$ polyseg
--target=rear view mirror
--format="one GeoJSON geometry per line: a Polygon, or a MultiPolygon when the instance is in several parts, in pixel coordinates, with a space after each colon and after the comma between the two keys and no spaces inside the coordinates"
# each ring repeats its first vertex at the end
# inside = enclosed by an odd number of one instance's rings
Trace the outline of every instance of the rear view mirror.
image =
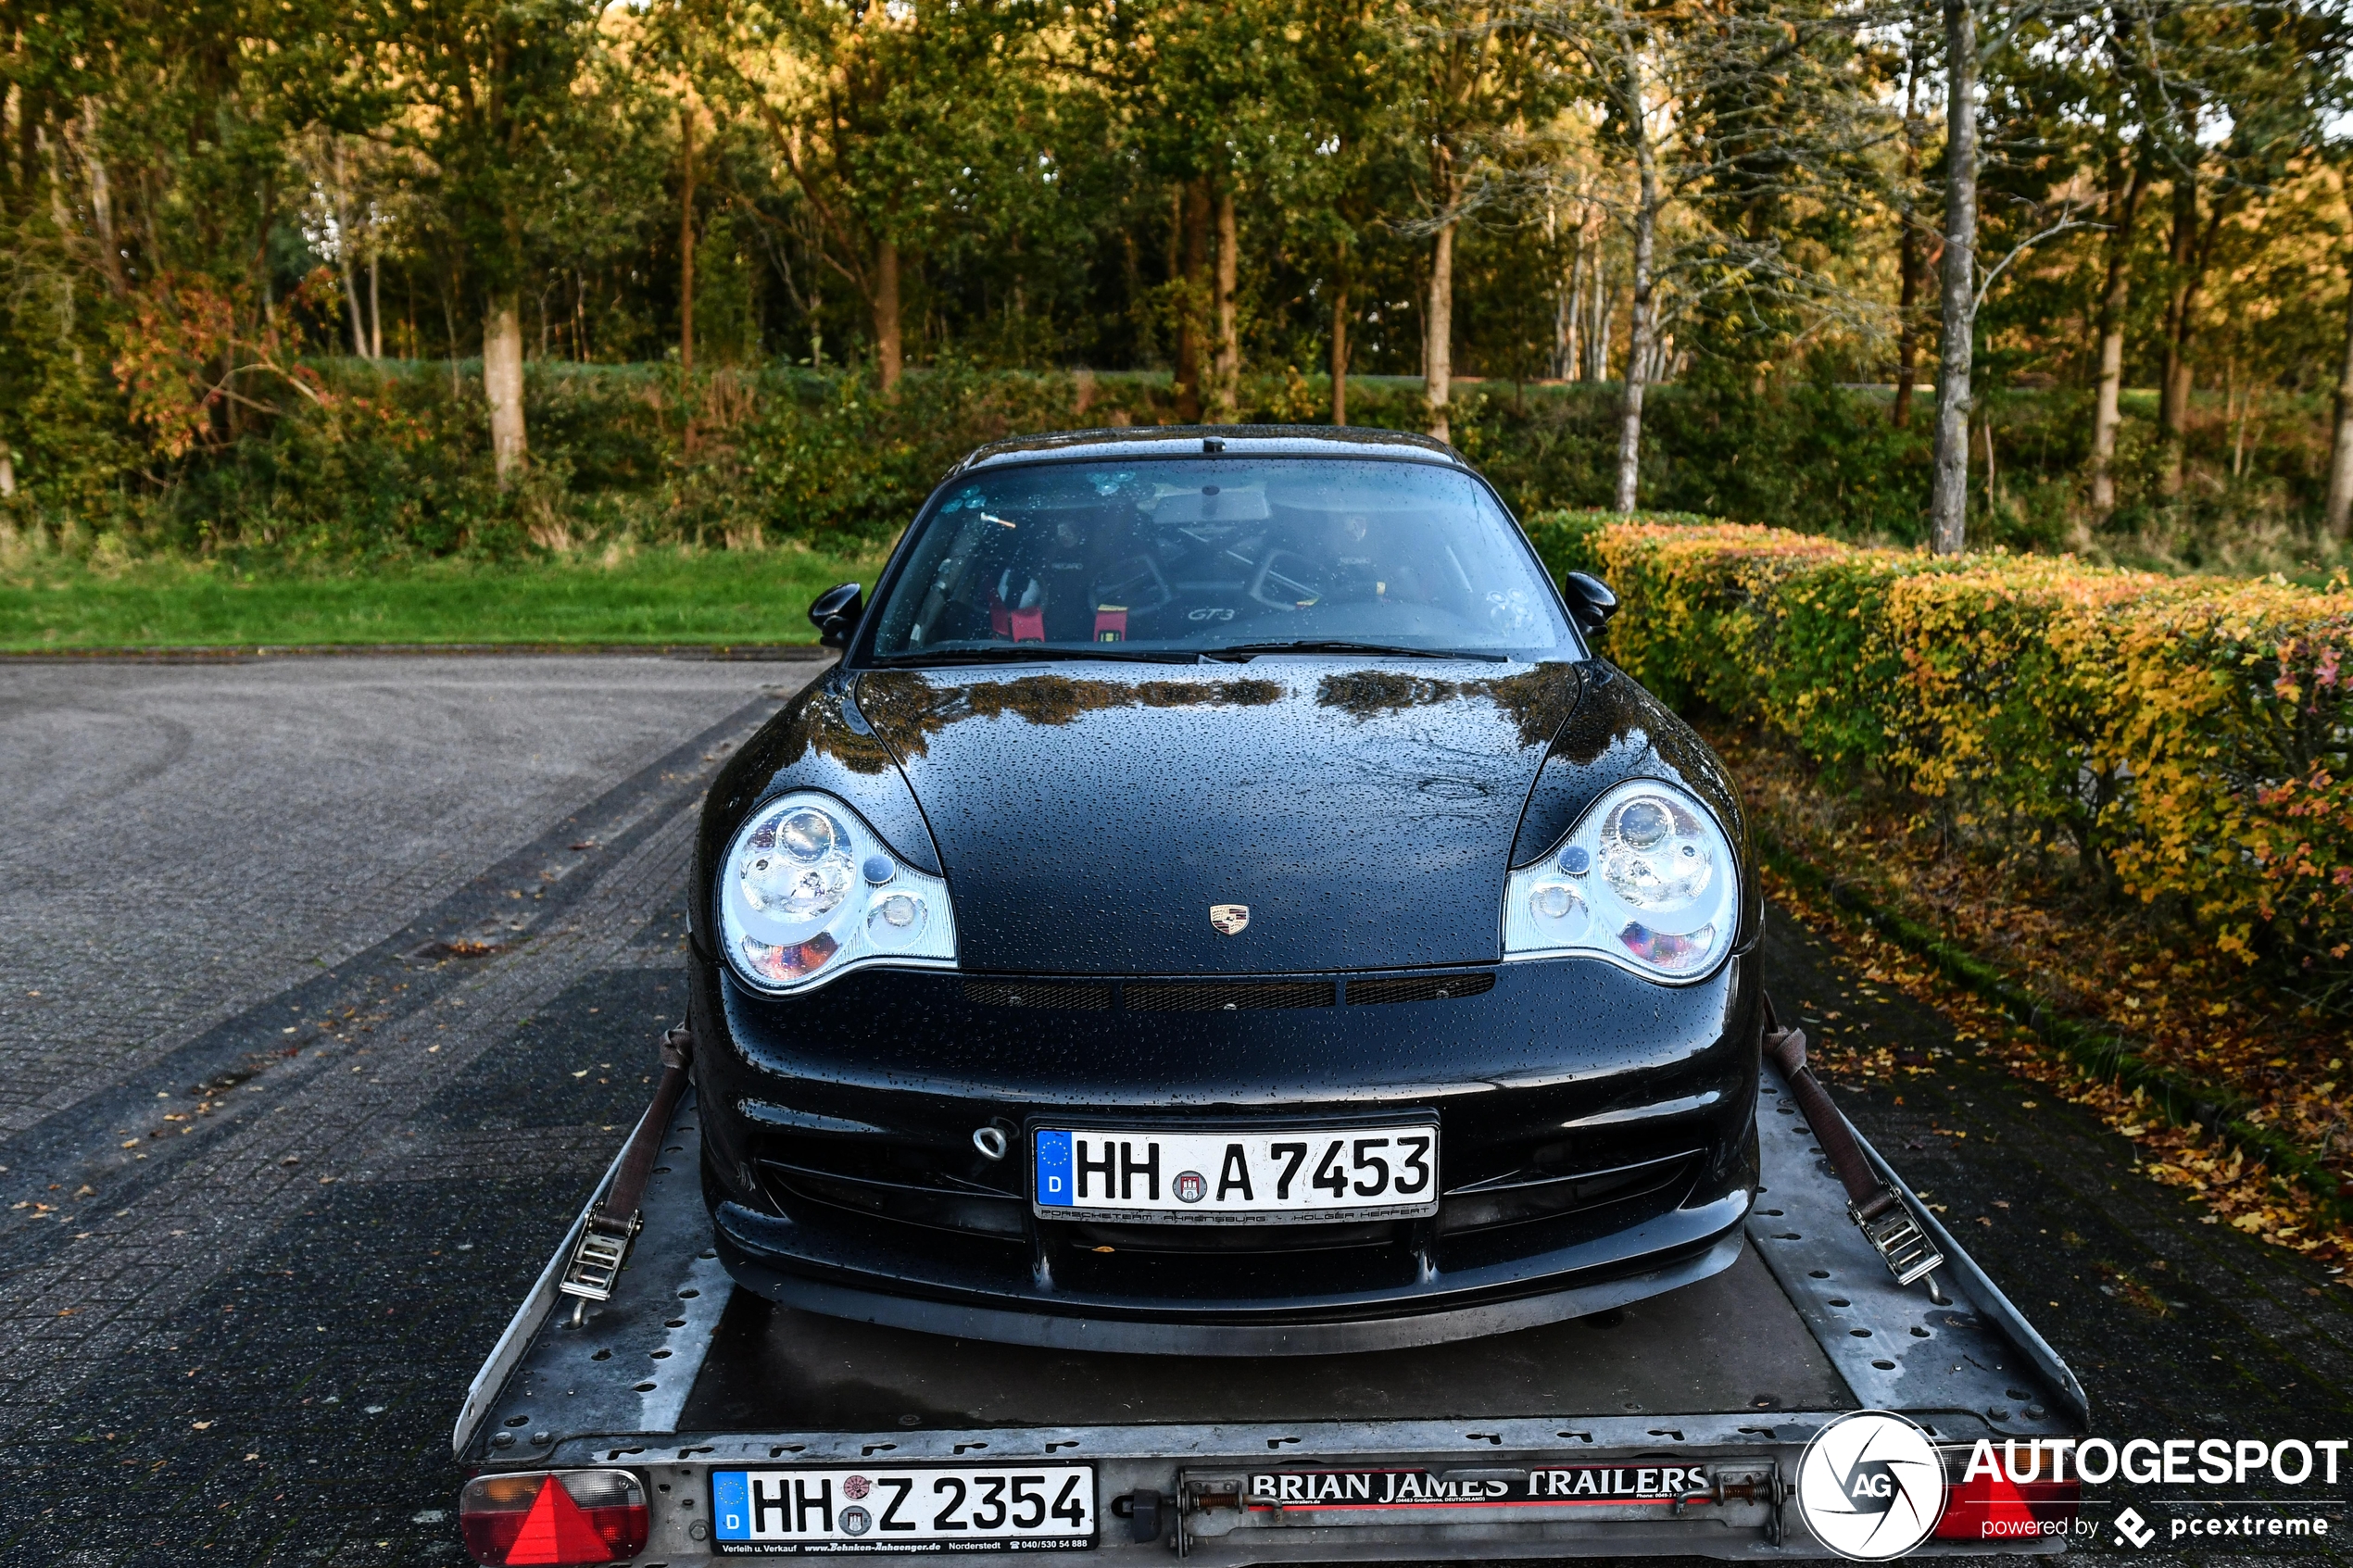
{"type": "Polygon", "coordinates": [[[823,593],[812,603],[808,612],[810,621],[818,629],[822,646],[837,648],[844,646],[861,619],[863,608],[862,584],[854,582],[840,584],[823,593]]]}
{"type": "Polygon", "coordinates": [[[1564,577],[1564,587],[1571,620],[1582,634],[1589,638],[1598,635],[1619,607],[1619,599],[1601,579],[1581,571],[1570,571],[1564,577]]]}

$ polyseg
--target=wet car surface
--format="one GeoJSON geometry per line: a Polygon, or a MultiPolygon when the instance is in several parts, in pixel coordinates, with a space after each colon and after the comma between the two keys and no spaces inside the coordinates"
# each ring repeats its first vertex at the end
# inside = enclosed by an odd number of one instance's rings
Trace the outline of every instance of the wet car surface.
{"type": "Polygon", "coordinates": [[[1757,902],[1736,793],[1704,743],[1620,671],[1589,655],[1556,592],[1497,500],[1449,449],[1411,437],[1146,433],[987,448],[941,485],[882,577],[873,608],[835,595],[847,654],[748,745],[713,784],[700,835],[693,984],[708,1198],[737,1282],[815,1311],[1004,1341],[1216,1354],[1335,1351],[1461,1338],[1611,1308],[1728,1266],[1755,1183],[1757,902]],[[1086,1183],[1117,1145],[1116,1198],[1086,1183]]]}

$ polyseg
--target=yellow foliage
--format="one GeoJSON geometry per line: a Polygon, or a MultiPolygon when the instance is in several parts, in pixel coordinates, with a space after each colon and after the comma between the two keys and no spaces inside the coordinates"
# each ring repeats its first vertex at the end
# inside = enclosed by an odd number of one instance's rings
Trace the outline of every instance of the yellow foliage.
{"type": "Polygon", "coordinates": [[[1628,608],[1611,627],[1611,655],[1670,702],[1695,699],[1779,732],[1816,761],[1883,779],[2000,851],[2028,855],[2067,845],[2086,873],[2185,916],[2223,950],[2250,961],[2271,956],[2335,985],[2353,982],[2353,724],[2345,655],[2353,648],[2353,592],[2299,588],[2281,583],[2170,577],[2091,567],[2068,558],[1982,556],[1952,560],[1753,526],[1631,521],[1601,529],[1592,551],[1628,608]]]}

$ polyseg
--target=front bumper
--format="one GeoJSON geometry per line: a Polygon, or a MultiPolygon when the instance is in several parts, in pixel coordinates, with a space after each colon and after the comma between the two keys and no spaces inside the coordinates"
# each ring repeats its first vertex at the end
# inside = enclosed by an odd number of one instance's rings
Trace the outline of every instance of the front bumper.
{"type": "Polygon", "coordinates": [[[1702,1278],[1730,1264],[1756,1182],[1754,1119],[1760,1026],[1753,953],[1696,985],[1669,990],[1591,960],[1549,960],[1423,974],[1220,981],[1242,1005],[1168,1003],[1175,981],[1086,982],[875,970],[791,999],[758,997],[698,958],[693,979],[706,1185],[722,1258],[737,1282],[774,1299],[823,1313],[987,1340],[1140,1352],[1248,1355],[1375,1349],[1485,1335],[1604,1310],[1702,1278]],[[1024,1129],[1036,1115],[1218,1126],[1433,1114],[1441,1123],[1441,1210],[1436,1219],[1255,1226],[1124,1224],[1032,1213],[1024,1129]],[[1008,1155],[990,1160],[974,1136],[990,1126],[1006,1135],[1008,1155]]]}

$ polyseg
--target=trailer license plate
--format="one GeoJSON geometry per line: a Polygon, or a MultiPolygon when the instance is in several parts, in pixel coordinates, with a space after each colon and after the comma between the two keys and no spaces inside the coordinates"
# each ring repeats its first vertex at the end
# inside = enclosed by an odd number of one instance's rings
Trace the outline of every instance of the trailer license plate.
{"type": "Polygon", "coordinates": [[[711,1480],[714,1545],[723,1552],[773,1554],[1086,1549],[1097,1544],[1095,1474],[1090,1465],[1042,1465],[982,1468],[796,1468],[712,1471],[711,1480]]]}
{"type": "Polygon", "coordinates": [[[1125,1217],[1197,1223],[1258,1223],[1300,1219],[1423,1217],[1437,1213],[1437,1127],[1423,1123],[1305,1130],[1181,1133],[1091,1128],[1038,1128],[1034,1132],[1036,1210],[1040,1215],[1066,1217],[1078,1212],[1117,1213],[1125,1217]]]}

